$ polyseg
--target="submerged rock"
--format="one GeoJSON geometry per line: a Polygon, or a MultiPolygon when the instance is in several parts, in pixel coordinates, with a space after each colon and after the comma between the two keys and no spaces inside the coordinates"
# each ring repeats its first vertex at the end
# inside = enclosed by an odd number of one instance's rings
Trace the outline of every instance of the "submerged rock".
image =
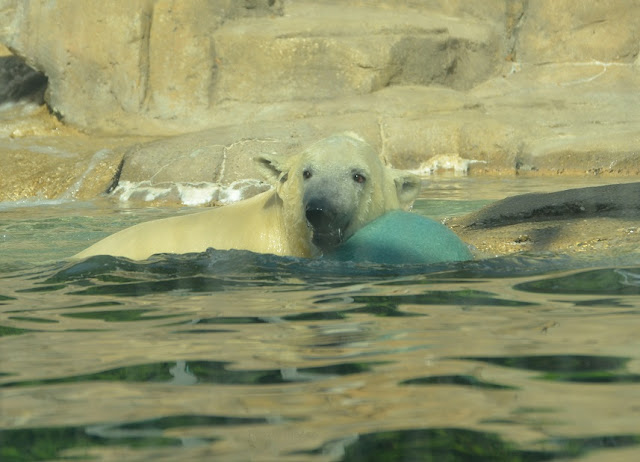
{"type": "Polygon", "coordinates": [[[476,212],[449,220],[447,224],[464,240],[472,244],[484,255],[498,255],[526,251],[553,251],[568,252],[603,251],[621,255],[627,252],[640,252],[640,182],[574,189],[551,193],[525,194],[507,198],[491,204],[476,212]]]}

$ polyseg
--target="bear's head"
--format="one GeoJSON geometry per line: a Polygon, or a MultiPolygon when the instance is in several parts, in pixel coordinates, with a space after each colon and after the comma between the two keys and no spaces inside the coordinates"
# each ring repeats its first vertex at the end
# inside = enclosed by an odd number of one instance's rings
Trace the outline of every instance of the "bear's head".
{"type": "Polygon", "coordinates": [[[385,167],[372,147],[354,133],[344,133],[331,136],[312,145],[299,154],[288,157],[264,155],[256,159],[267,177],[275,187],[276,193],[282,202],[283,216],[287,230],[293,239],[302,239],[311,248],[309,253],[315,255],[329,251],[339,245],[365,225],[391,210],[402,208],[409,208],[419,193],[420,179],[414,175],[385,167]]]}

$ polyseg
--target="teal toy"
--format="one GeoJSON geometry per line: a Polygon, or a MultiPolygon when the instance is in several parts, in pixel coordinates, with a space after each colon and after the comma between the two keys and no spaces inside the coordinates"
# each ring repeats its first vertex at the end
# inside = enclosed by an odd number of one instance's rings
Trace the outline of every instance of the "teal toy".
{"type": "Polygon", "coordinates": [[[417,214],[398,210],[390,212],[368,224],[357,232],[343,244],[325,258],[342,261],[367,261],[375,263],[392,264],[429,264],[433,263],[471,260],[473,257],[467,245],[457,237],[455,233],[441,223],[417,214]]]}

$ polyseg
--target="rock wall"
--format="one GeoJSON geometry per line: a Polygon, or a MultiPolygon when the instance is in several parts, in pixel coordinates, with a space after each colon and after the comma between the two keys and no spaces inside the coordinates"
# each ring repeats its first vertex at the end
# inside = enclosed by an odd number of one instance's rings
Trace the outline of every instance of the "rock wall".
{"type": "MultiPolygon", "coordinates": [[[[640,3],[635,0],[584,2],[577,0],[489,0],[482,2],[439,0],[136,0],[125,2],[42,0],[0,0],[0,42],[49,79],[45,102],[63,123],[94,135],[176,137],[145,146],[121,147],[110,157],[119,176],[109,181],[212,181],[229,182],[256,174],[244,159],[268,139],[270,148],[284,153],[333,131],[356,130],[378,147],[387,161],[397,167],[429,172],[450,167],[473,173],[503,173],[640,174],[640,3]],[[162,163],[148,153],[165,151],[162,163]],[[242,141],[247,150],[228,149],[242,141]],[[167,169],[169,163],[190,168],[167,169]]],[[[100,146],[86,146],[70,153],[87,166],[100,146]]],[[[0,143],[4,163],[16,160],[0,143]]],[[[29,132],[12,130],[15,139],[29,132]]],[[[10,179],[2,186],[11,189],[10,179]]]]}
{"type": "Polygon", "coordinates": [[[87,0],[80,9],[77,3],[40,1],[28,2],[5,0],[2,41],[50,78],[49,105],[67,122],[92,130],[115,132],[130,131],[130,123],[138,121],[136,128],[155,133],[162,130],[163,124],[144,123],[158,120],[176,121],[180,130],[207,127],[223,102],[266,103],[305,100],[322,100],[370,93],[391,85],[417,84],[424,85],[437,84],[464,90],[494,74],[504,54],[500,18],[495,23],[445,16],[439,12],[414,10],[399,2],[321,2],[290,2],[285,5],[280,1],[137,0],[130,2],[105,2],[87,0]]]}

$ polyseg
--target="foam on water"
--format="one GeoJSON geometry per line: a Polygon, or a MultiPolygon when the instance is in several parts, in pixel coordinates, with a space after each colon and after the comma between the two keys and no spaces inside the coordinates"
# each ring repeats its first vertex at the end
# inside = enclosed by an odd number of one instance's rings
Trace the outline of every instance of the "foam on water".
{"type": "Polygon", "coordinates": [[[260,192],[266,191],[269,187],[261,181],[253,179],[238,180],[228,185],[210,182],[186,183],[181,182],[152,184],[147,181],[139,182],[121,181],[112,193],[122,202],[135,201],[151,202],[158,201],[179,203],[184,205],[193,206],[209,204],[214,202],[224,204],[232,203],[252,196],[260,192]]]}
{"type": "Polygon", "coordinates": [[[448,171],[452,172],[456,175],[464,175],[468,174],[470,165],[477,163],[487,163],[483,161],[462,158],[457,154],[442,154],[430,158],[427,162],[423,162],[418,169],[413,170],[410,172],[420,175],[431,175],[439,172],[448,171]]]}

